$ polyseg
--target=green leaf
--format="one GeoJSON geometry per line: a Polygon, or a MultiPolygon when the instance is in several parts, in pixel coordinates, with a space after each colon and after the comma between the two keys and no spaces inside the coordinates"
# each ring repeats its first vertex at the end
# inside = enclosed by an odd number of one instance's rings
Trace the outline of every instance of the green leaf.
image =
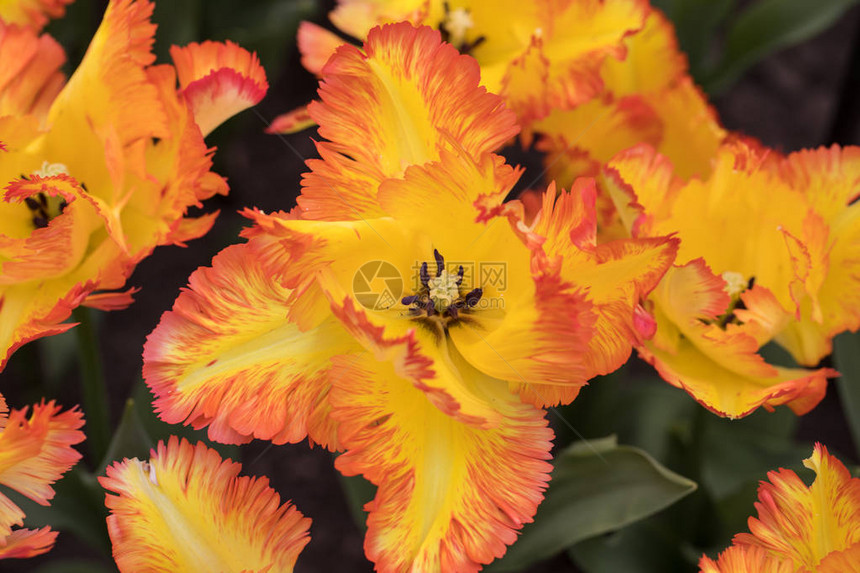
{"type": "Polygon", "coordinates": [[[608,535],[590,538],[574,545],[569,551],[569,556],[581,569],[590,573],[652,573],[656,571],[679,571],[692,570],[690,559],[682,548],[686,545],[670,529],[649,520],[645,520],[608,535]]]}
{"type": "Polygon", "coordinates": [[[712,416],[708,416],[702,445],[703,455],[701,481],[716,500],[729,496],[749,482],[755,483],[765,478],[768,471],[781,467],[788,468],[802,468],[802,460],[812,453],[812,444],[796,444],[792,439],[798,418],[787,408],[782,407],[770,413],[761,409],[743,419],[733,420],[712,416]]]}
{"type": "Polygon", "coordinates": [[[688,56],[692,75],[699,82],[709,67],[714,64],[708,60],[712,57],[715,33],[736,4],[736,0],[665,0],[661,2],[651,2],[663,10],[674,24],[679,43],[682,49],[688,56]]]}
{"type": "Polygon", "coordinates": [[[834,365],[841,375],[836,383],[845,417],[846,417],[856,451],[860,454],[860,333],[845,332],[837,336],[834,341],[834,365]]]}
{"type": "Polygon", "coordinates": [[[519,571],[533,563],[551,556],[581,540],[619,529],[662,510],[695,490],[695,483],[663,467],[645,452],[637,448],[617,445],[614,437],[583,443],[578,443],[562,452],[556,459],[551,484],[533,522],[525,526],[520,537],[503,559],[489,567],[488,571],[519,571]]]}
{"type": "Polygon", "coordinates": [[[777,50],[802,42],[822,32],[836,22],[848,9],[857,4],[858,0],[760,0],[749,7],[739,16],[727,34],[724,58],[716,73],[705,82],[706,91],[713,94],[723,90],[736,80],[746,69],[777,50]]]}
{"type": "Polygon", "coordinates": [[[154,444],[143,425],[133,398],[128,398],[119,426],[116,429],[105,456],[100,465],[98,475],[104,474],[106,467],[114,462],[127,458],[134,458],[145,459],[149,457],[149,452],[154,444]]]}

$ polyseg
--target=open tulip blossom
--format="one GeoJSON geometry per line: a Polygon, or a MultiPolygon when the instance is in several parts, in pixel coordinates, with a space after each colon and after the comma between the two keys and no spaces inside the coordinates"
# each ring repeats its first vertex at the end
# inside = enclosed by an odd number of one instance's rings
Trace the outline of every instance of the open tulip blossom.
{"type": "Polygon", "coordinates": [[[379,487],[368,518],[366,553],[382,571],[472,571],[502,555],[523,523],[531,521],[549,477],[551,437],[543,407],[570,402],[591,377],[614,370],[628,358],[633,343],[648,335],[651,324],[638,305],[673,261],[677,243],[671,238],[631,239],[596,245],[595,182],[585,179],[556,199],[552,192],[533,226],[524,224],[522,204],[503,201],[520,173],[490,151],[514,133],[514,115],[480,86],[476,63],[441,41],[439,32],[405,23],[373,29],[362,51],[344,45],[325,67],[320,97],[308,110],[328,141],[318,144],[322,159],[311,162],[297,210],[290,213],[246,212],[257,225],[245,231],[248,243],[230,247],[190,278],[190,285],[146,342],[144,376],[156,396],[154,406],[164,420],[208,427],[212,440],[241,443],[253,437],[281,443],[305,439],[344,452],[335,463],[344,474],[361,474],[379,487]],[[437,91],[443,82],[456,90],[437,91]]]}

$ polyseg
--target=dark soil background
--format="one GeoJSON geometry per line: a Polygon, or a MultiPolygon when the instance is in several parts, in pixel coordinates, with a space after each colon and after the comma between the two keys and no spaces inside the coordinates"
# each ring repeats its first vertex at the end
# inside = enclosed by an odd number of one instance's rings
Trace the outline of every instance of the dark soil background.
{"type": "MultiPolygon", "coordinates": [[[[282,137],[263,134],[267,122],[283,112],[309,101],[315,94],[316,80],[301,67],[293,38],[284,38],[285,64],[278,70],[268,70],[271,89],[262,104],[232,120],[222,134],[217,134],[216,170],[227,177],[231,186],[230,196],[209,202],[205,210],[219,209],[222,214],[211,233],[184,248],[162,247],[139,265],[128,284],[142,288],[132,306],[122,311],[99,314],[97,323],[109,393],[112,422],[115,427],[125,401],[140,378],[142,345],[163,312],[169,309],[190,274],[226,245],[237,241],[238,232],[246,222],[236,212],[250,205],[266,210],[289,210],[294,204],[305,159],[314,156],[313,131],[282,137]]],[[[858,55],[851,55],[860,41],[860,9],[854,8],[832,29],[807,43],[778,53],[748,71],[740,82],[714,102],[726,127],[755,137],[784,152],[831,143],[837,138],[841,144],[860,143],[860,123],[858,119],[858,55]]],[[[361,572],[373,570],[362,554],[362,534],[354,523],[328,452],[301,444],[274,447],[258,441],[242,448],[244,473],[268,476],[274,489],[313,519],[312,540],[300,557],[296,570],[301,573],[336,571],[361,572]]],[[[58,367],[50,346],[38,342],[18,351],[0,377],[0,387],[11,407],[21,407],[42,397],[33,395],[32,380],[58,367]]],[[[825,401],[802,421],[800,433],[841,443],[849,440],[834,387],[825,401]]],[[[63,532],[53,552],[33,560],[0,563],[0,571],[34,571],[39,566],[61,557],[95,556],[70,533],[63,532]]],[[[52,397],[69,407],[81,401],[76,369],[69,368],[52,397]]],[[[565,555],[529,569],[529,573],[577,571],[565,555]]],[[[331,2],[317,10],[316,22],[323,23],[331,2]]],[[[841,451],[852,451],[849,444],[841,451]]]]}

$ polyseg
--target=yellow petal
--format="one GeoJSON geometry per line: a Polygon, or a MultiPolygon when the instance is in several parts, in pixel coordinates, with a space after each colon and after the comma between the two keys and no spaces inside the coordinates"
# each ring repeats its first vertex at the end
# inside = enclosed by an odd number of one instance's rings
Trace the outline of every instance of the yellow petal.
{"type": "MultiPolygon", "coordinates": [[[[275,443],[297,442],[308,436],[315,442],[334,448],[338,445],[331,427],[315,424],[321,419],[317,411],[324,410],[329,383],[327,373],[330,356],[357,346],[335,320],[313,310],[309,315],[299,298],[308,287],[294,291],[281,286],[277,269],[260,257],[253,244],[230,246],[215,257],[211,268],[201,267],[189,278],[189,288],[180,295],[171,311],[164,314],[157,328],[148,338],[144,348],[144,378],[155,394],[154,407],[162,419],[170,423],[186,423],[198,428],[208,426],[209,438],[224,443],[242,443],[254,438],[271,440],[275,443]]],[[[304,296],[320,296],[305,292],[304,296]]]]}
{"type": "Polygon", "coordinates": [[[3,0],[0,4],[0,19],[8,24],[16,24],[32,28],[36,30],[40,29],[48,22],[49,18],[60,18],[64,16],[66,6],[74,0],[3,0]]]}
{"type": "Polygon", "coordinates": [[[114,463],[98,481],[107,491],[106,504],[112,513],[107,519],[115,561],[122,572],[152,572],[173,571],[179,573],[207,571],[235,572],[246,571],[291,571],[300,552],[309,541],[308,530],[311,522],[288,503],[282,505],[278,494],[269,486],[266,478],[239,477],[241,464],[221,459],[217,452],[200,443],[194,446],[173,436],[166,445],[161,441],[152,452],[148,462],[132,459],[114,463]]]}
{"type": "Polygon", "coordinates": [[[479,87],[479,69],[473,59],[459,54],[452,46],[442,43],[439,33],[427,28],[415,28],[406,22],[376,29],[368,37],[363,53],[353,46],[341,46],[325,67],[320,92],[321,101],[310,103],[309,115],[320,125],[320,135],[330,141],[317,145],[322,159],[307,162],[312,171],[304,176],[302,196],[298,200],[303,217],[327,220],[373,218],[383,214],[375,202],[377,187],[385,178],[402,176],[408,166],[438,160],[440,151],[458,148],[473,156],[494,150],[518,132],[513,113],[505,109],[500,98],[479,87]]]}
{"type": "Polygon", "coordinates": [[[504,383],[483,377],[460,358],[454,358],[460,368],[503,413],[502,423],[495,429],[481,429],[465,425],[439,411],[420,390],[398,376],[388,364],[376,362],[369,356],[337,358],[332,396],[333,414],[339,421],[346,452],[336,460],[336,465],[346,476],[360,473],[379,486],[375,499],[368,505],[368,531],[364,550],[380,571],[474,571],[503,554],[523,523],[530,522],[544,491],[551,467],[548,463],[551,434],[541,411],[522,403],[508,391],[504,383]]]}

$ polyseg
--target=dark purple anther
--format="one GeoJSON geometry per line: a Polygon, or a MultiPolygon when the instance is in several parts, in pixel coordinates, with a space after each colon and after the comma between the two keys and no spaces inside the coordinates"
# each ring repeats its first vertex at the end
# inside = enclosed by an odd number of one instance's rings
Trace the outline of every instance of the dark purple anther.
{"type": "Polygon", "coordinates": [[[458,276],[456,284],[460,286],[464,277],[464,267],[460,264],[459,268],[457,276],[458,276]]]}
{"type": "Polygon", "coordinates": [[[436,273],[436,278],[440,277],[444,269],[444,259],[438,250],[434,249],[434,257],[436,261],[437,268],[436,273]]]}
{"type": "Polygon", "coordinates": [[[425,305],[425,310],[428,316],[432,316],[436,313],[435,309],[435,305],[432,299],[427,301],[425,305]]]}
{"type": "Polygon", "coordinates": [[[39,202],[35,199],[31,197],[27,197],[26,199],[25,197],[25,202],[29,209],[33,210],[34,211],[39,209],[40,207],[39,202]]]}
{"type": "Polygon", "coordinates": [[[412,296],[403,297],[400,302],[404,305],[408,306],[413,304],[419,297],[419,295],[410,295],[412,296]]]}
{"type": "Polygon", "coordinates": [[[478,303],[482,296],[482,288],[479,287],[474,289],[468,293],[465,297],[465,303],[466,307],[470,308],[474,306],[478,303]]]}
{"type": "Polygon", "coordinates": [[[420,268],[420,279],[422,284],[425,288],[429,288],[429,281],[430,279],[428,270],[428,266],[425,261],[420,268]]]}

